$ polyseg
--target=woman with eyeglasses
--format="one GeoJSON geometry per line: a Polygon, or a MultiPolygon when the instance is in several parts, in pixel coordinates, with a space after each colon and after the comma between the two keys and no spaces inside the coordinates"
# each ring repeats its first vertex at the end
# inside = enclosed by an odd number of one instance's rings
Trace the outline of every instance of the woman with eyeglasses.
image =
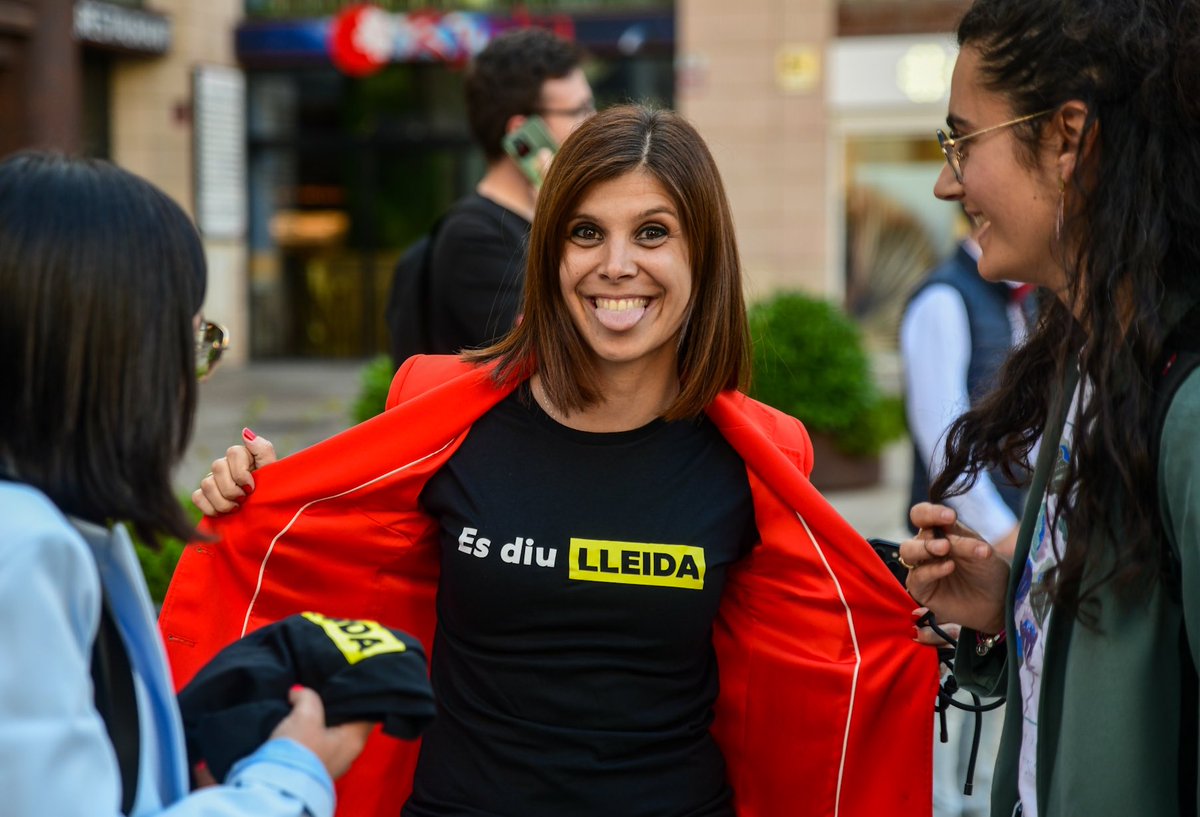
{"type": "Polygon", "coordinates": [[[207,276],[199,235],[178,205],[146,181],[104,162],[28,153],[0,162],[0,379],[7,387],[0,405],[0,622],[0,811],[8,817],[214,814],[251,817],[328,817],[333,811],[332,775],[343,773],[363,747],[370,725],[355,723],[326,729],[321,698],[300,686],[290,691],[292,709],[267,742],[236,766],[223,784],[192,793],[180,717],[151,602],[126,526],[153,546],[162,536],[193,537],[193,530],[172,491],[171,472],[191,433],[197,375],[209,372],[225,346],[224,330],[199,316],[207,276]]]}
{"type": "Polygon", "coordinates": [[[416,753],[406,745],[371,747],[339,787],[347,814],[356,817],[612,817],[778,817],[791,814],[928,817],[931,786],[931,711],[936,685],[935,656],[912,641],[911,601],[869,547],[807,482],[812,446],[799,422],[742,395],[750,347],[731,212],[714,159],[696,130],[677,114],[627,105],[598,113],[567,138],[545,181],[531,231],[523,322],[493,346],[458,357],[417,355],[399,368],[385,413],[322,443],[252,471],[275,457],[261,438],[228,452],[192,498],[212,519],[222,544],[184,552],[161,617],[177,678],[183,680],[224,641],[312,603],[353,618],[362,613],[414,633],[432,648],[431,677],[439,712],[416,753]],[[878,763],[881,746],[898,753],[878,763]]]}
{"type": "Polygon", "coordinates": [[[958,650],[959,683],[980,693],[1008,695],[1005,728],[992,791],[992,814],[1031,817],[1194,814],[1197,810],[1197,662],[1200,646],[1200,376],[1196,374],[1200,280],[1200,4],[1193,0],[977,0],[962,20],[949,106],[950,135],[938,132],[948,162],[934,188],[937,197],[960,203],[982,229],[979,271],[987,279],[1030,282],[1049,291],[1035,332],[1007,363],[996,391],[956,422],[949,433],[945,466],[930,492],[935,502],[915,505],[910,517],[921,532],[901,546],[911,594],[943,620],[965,624],[958,650]],[[1011,565],[938,500],[961,492],[984,468],[1003,467],[1029,477],[1030,495],[1011,565]],[[1035,463],[1029,452],[1042,439],[1035,463]]]}

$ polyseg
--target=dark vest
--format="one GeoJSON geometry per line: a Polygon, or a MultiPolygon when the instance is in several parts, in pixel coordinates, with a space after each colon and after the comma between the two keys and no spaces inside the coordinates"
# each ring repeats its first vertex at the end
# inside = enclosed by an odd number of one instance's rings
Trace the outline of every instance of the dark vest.
{"type": "MultiPolygon", "coordinates": [[[[989,282],[980,277],[976,261],[960,246],[954,255],[935,270],[913,294],[913,298],[930,285],[945,284],[953,287],[964,300],[970,331],[970,360],[967,375],[967,391],[972,406],[995,385],[998,371],[1011,350],[1013,327],[1007,314],[1011,288],[1006,284],[989,282]]],[[[913,448],[913,471],[909,507],[929,499],[930,476],[925,464],[914,443],[913,448]]],[[[1024,492],[1009,483],[997,468],[988,473],[1005,503],[1019,518],[1024,504],[1024,492]]],[[[1030,304],[1027,300],[1025,310],[1027,319],[1031,319],[1030,304]]]]}

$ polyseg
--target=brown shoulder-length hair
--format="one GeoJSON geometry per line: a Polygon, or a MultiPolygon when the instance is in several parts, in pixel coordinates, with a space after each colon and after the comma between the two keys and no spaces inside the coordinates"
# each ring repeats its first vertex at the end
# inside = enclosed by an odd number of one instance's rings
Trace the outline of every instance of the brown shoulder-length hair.
{"type": "Polygon", "coordinates": [[[540,193],[529,241],[523,316],[520,325],[493,346],[463,355],[472,362],[499,361],[494,375],[498,383],[510,383],[537,370],[550,400],[567,412],[582,409],[601,401],[599,380],[588,345],[572,321],[560,290],[560,266],[574,208],[592,186],[637,171],[649,173],[666,189],[679,211],[693,276],[693,292],[678,349],[679,395],[663,414],[669,420],[698,416],[721,390],[743,387],[748,380],[750,347],[739,258],[729,204],[715,161],[695,128],[675,112],[628,105],[607,109],[583,123],[565,142],[552,165],[540,193]]]}

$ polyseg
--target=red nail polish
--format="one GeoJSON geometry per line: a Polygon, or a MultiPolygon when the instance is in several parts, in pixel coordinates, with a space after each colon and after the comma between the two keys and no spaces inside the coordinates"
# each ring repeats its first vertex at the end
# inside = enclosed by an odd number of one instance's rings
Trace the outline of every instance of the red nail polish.
{"type": "Polygon", "coordinates": [[[303,685],[299,684],[295,684],[291,686],[290,691],[294,691],[304,689],[303,685]]]}
{"type": "Polygon", "coordinates": [[[254,441],[257,436],[250,428],[246,427],[247,428],[243,428],[242,434],[243,438],[247,441],[254,441]]]}

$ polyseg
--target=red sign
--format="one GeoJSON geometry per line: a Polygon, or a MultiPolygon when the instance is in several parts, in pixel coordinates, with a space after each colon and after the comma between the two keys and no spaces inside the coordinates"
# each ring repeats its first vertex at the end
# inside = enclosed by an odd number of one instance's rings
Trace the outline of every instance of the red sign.
{"type": "Polygon", "coordinates": [[[394,49],[395,27],[393,16],[374,5],[358,4],[345,8],[334,18],[330,31],[330,53],[334,65],[345,74],[356,77],[363,77],[375,73],[391,61],[394,49]]]}

